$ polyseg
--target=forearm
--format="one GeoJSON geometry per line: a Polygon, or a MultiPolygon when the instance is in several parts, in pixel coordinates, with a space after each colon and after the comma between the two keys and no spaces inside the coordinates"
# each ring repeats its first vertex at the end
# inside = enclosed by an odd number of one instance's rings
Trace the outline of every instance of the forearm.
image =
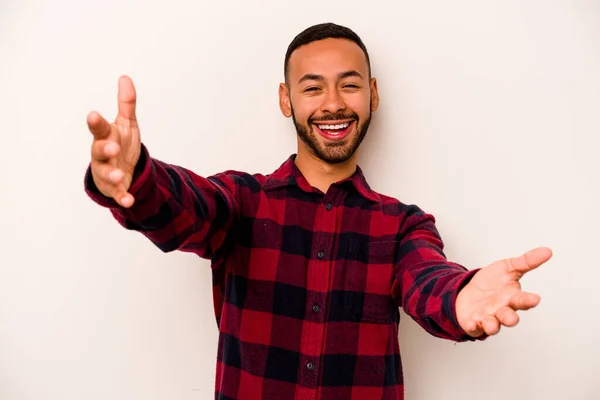
{"type": "Polygon", "coordinates": [[[459,292],[468,282],[476,271],[469,271],[461,265],[448,261],[443,251],[444,245],[435,225],[434,217],[421,211],[416,207],[409,207],[407,213],[400,240],[395,271],[396,275],[392,290],[393,296],[406,313],[428,332],[434,336],[456,341],[472,340],[460,326],[456,316],[456,299],[459,292]]]}
{"type": "Polygon", "coordinates": [[[198,176],[184,168],[168,164],[151,158],[146,148],[142,145],[142,153],[129,191],[135,198],[135,204],[129,208],[120,207],[114,200],[103,195],[98,191],[88,169],[85,180],[85,189],[89,196],[97,203],[110,209],[114,217],[124,228],[140,232],[150,239],[157,247],[166,252],[175,250],[190,251],[204,257],[210,257],[212,251],[221,244],[224,235],[217,235],[219,231],[227,230],[233,221],[236,204],[226,188],[212,180],[198,176]]]}
{"type": "Polygon", "coordinates": [[[441,261],[425,261],[412,266],[396,284],[402,286],[394,289],[402,294],[402,304],[404,311],[429,333],[434,336],[455,341],[465,341],[474,339],[467,335],[458,323],[456,315],[456,299],[459,292],[473,276],[476,271],[468,271],[460,265],[441,261]]]}

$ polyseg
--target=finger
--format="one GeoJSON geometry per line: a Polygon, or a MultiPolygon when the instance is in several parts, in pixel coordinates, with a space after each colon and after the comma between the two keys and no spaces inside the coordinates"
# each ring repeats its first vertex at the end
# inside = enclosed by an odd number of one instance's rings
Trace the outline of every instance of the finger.
{"type": "Polygon", "coordinates": [[[134,197],[129,193],[125,190],[125,186],[121,183],[120,183],[116,185],[116,190],[114,196],[113,194],[113,199],[119,204],[123,207],[128,208],[132,206],[134,202],[134,197]]]}
{"type": "Polygon", "coordinates": [[[111,131],[111,125],[98,113],[94,111],[88,114],[87,121],[88,127],[91,133],[94,135],[95,139],[104,139],[108,137],[111,131]]]}
{"type": "Polygon", "coordinates": [[[527,310],[532,308],[538,305],[541,299],[539,295],[532,293],[523,292],[519,292],[512,297],[509,302],[510,307],[515,310],[527,310]]]}
{"type": "Polygon", "coordinates": [[[114,196],[114,193],[116,193],[116,185],[122,182],[125,175],[123,171],[107,163],[93,162],[92,165],[93,172],[95,173],[96,177],[100,179],[105,183],[109,185],[115,185],[112,195],[114,196]]]}
{"type": "Polygon", "coordinates": [[[126,192],[127,193],[122,194],[118,200],[117,201],[120,205],[126,208],[130,208],[133,204],[134,202],[134,198],[131,194],[126,192]]]}
{"type": "Polygon", "coordinates": [[[132,195],[126,191],[125,187],[123,183],[119,183],[114,185],[114,191],[112,197],[117,203],[123,207],[128,208],[133,205],[134,199],[132,195]]]}
{"type": "Polygon", "coordinates": [[[125,188],[123,181],[124,174],[122,170],[113,167],[106,163],[96,163],[91,164],[95,174],[100,181],[105,184],[103,191],[105,195],[112,198],[120,205],[126,208],[128,208],[132,206],[134,202],[134,198],[125,188]]]}
{"type": "Polygon", "coordinates": [[[493,316],[488,316],[484,318],[482,322],[482,326],[484,331],[487,335],[494,335],[498,333],[500,329],[500,322],[493,316]]]}
{"type": "Polygon", "coordinates": [[[123,76],[119,78],[118,99],[118,113],[119,117],[129,120],[135,120],[136,118],[135,114],[136,102],[136,93],[135,88],[131,79],[127,76],[123,76]]]}
{"type": "Polygon", "coordinates": [[[552,252],[549,248],[545,247],[541,247],[529,251],[522,255],[523,256],[513,258],[508,260],[510,267],[511,271],[515,271],[521,274],[523,274],[538,267],[547,261],[552,257],[552,252]]]}
{"type": "Polygon", "coordinates": [[[118,143],[110,140],[95,140],[92,146],[92,159],[101,162],[106,161],[118,155],[120,151],[120,147],[118,143]]]}
{"type": "Polygon", "coordinates": [[[476,337],[482,336],[484,332],[480,324],[478,324],[476,320],[471,320],[465,327],[465,331],[469,336],[476,337]]]}
{"type": "Polygon", "coordinates": [[[504,307],[496,312],[496,317],[499,322],[503,325],[508,327],[512,327],[516,325],[519,321],[519,317],[515,310],[509,307],[504,307]]]}

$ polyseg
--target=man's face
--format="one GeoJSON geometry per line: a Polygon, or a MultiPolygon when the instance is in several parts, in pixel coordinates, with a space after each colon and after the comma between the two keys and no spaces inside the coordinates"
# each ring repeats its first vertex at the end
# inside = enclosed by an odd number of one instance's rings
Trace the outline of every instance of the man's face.
{"type": "Polygon", "coordinates": [[[370,79],[366,57],[358,45],[349,40],[328,38],[324,40],[316,41],[295,50],[290,57],[287,84],[280,84],[280,105],[284,115],[292,117],[302,146],[327,163],[334,164],[345,162],[353,156],[367,132],[371,117],[371,112],[376,110],[378,103],[377,87],[375,79],[370,79]]]}

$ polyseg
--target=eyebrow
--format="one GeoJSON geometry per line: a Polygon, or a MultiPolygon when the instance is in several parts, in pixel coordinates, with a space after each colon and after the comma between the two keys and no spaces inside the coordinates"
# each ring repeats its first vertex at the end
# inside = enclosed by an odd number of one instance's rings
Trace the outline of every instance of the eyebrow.
{"type": "MultiPolygon", "coordinates": [[[[350,77],[357,77],[363,79],[362,75],[358,72],[354,70],[350,70],[352,71],[347,71],[339,73],[337,79],[339,80],[350,77]]],[[[323,81],[324,79],[325,78],[321,75],[311,74],[305,74],[298,82],[298,84],[308,80],[323,81]]]]}

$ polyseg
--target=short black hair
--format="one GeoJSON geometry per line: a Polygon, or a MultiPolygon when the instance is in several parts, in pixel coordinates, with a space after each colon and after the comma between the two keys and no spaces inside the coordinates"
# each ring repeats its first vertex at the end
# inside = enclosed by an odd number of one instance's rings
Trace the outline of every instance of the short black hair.
{"type": "Polygon", "coordinates": [[[360,37],[353,31],[349,28],[329,22],[330,23],[321,23],[307,28],[296,36],[289,45],[285,56],[284,67],[284,74],[286,83],[288,79],[289,67],[289,59],[291,55],[297,48],[315,41],[331,38],[338,38],[350,40],[358,45],[363,51],[366,57],[368,67],[369,79],[371,75],[370,59],[366,47],[360,37]]]}

